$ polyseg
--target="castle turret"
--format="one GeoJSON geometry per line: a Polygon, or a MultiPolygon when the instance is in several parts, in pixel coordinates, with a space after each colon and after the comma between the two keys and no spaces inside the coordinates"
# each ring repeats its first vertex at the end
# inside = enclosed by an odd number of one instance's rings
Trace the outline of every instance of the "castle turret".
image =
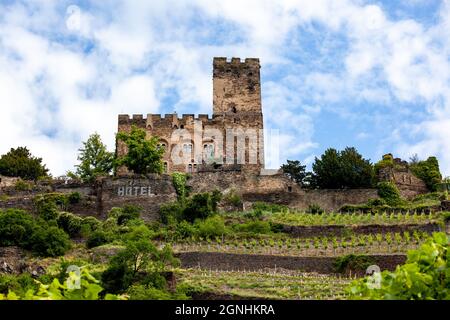
{"type": "Polygon", "coordinates": [[[260,64],[259,59],[252,58],[248,58],[243,62],[238,58],[232,58],[230,63],[226,58],[214,58],[213,63],[213,112],[215,115],[225,113],[239,113],[243,112],[262,113],[261,100],[260,71],[260,64]]]}

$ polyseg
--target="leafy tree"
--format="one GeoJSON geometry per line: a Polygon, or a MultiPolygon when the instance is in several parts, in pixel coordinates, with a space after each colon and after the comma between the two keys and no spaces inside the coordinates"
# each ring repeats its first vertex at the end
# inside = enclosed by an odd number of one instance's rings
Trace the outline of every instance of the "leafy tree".
{"type": "Polygon", "coordinates": [[[320,159],[316,158],[313,164],[313,180],[317,187],[334,189],[371,187],[373,185],[374,175],[373,167],[369,160],[364,159],[357,151],[355,148],[349,148],[349,147],[339,153],[336,149],[330,148],[326,150],[320,159]]]}
{"type": "Polygon", "coordinates": [[[360,155],[354,147],[348,147],[340,152],[340,171],[342,182],[345,187],[351,188],[372,187],[374,180],[374,170],[372,165],[369,160],[363,158],[361,154],[360,155]]]}
{"type": "Polygon", "coordinates": [[[125,165],[130,170],[137,174],[160,173],[164,172],[164,166],[162,160],[165,150],[158,146],[159,141],[158,137],[154,136],[147,140],[145,130],[133,126],[130,133],[120,132],[117,135],[117,140],[123,141],[127,147],[128,151],[126,155],[117,159],[117,166],[125,165]]]}
{"type": "Polygon", "coordinates": [[[178,260],[174,258],[171,249],[167,246],[160,250],[147,239],[143,238],[137,239],[134,237],[126,242],[126,248],[121,251],[111,259],[108,269],[104,271],[101,277],[103,285],[107,291],[115,293],[124,292],[131,284],[137,280],[139,274],[146,273],[158,273],[164,270],[166,265],[178,265],[178,260]]]}
{"type": "Polygon", "coordinates": [[[429,157],[427,160],[418,162],[409,166],[414,175],[423,180],[430,191],[437,191],[437,186],[442,180],[442,175],[441,175],[438,161],[436,157],[429,157]]]}
{"type": "Polygon", "coordinates": [[[302,165],[301,165],[300,161],[296,160],[292,161],[293,160],[287,160],[287,164],[283,164],[281,167],[282,171],[292,180],[298,184],[300,185],[304,184],[305,181],[304,181],[307,176],[306,170],[306,166],[302,165]]]}
{"type": "Polygon", "coordinates": [[[19,147],[16,149],[11,149],[7,154],[0,156],[0,174],[5,176],[14,177],[19,177],[26,180],[36,180],[39,178],[44,177],[48,175],[48,170],[42,162],[42,158],[33,157],[29,150],[25,147],[19,147]]]}
{"type": "Polygon", "coordinates": [[[110,174],[113,168],[114,156],[113,152],[108,152],[106,146],[102,141],[100,136],[97,132],[90,136],[86,142],[83,142],[83,147],[79,149],[79,154],[78,159],[81,163],[76,166],[76,176],[85,182],[93,182],[98,176],[106,176],[110,174]]]}
{"type": "Polygon", "coordinates": [[[395,300],[428,300],[432,299],[441,300],[450,300],[450,257],[449,244],[450,240],[445,233],[435,233],[417,250],[413,250],[409,251],[407,260],[405,264],[397,267],[395,272],[383,271],[376,284],[374,276],[364,278],[353,282],[348,290],[354,299],[395,300]]]}

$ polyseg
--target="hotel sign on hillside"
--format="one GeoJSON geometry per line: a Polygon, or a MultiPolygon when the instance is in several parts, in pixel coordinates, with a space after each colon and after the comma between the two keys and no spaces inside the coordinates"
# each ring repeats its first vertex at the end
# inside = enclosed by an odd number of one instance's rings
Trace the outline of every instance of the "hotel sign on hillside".
{"type": "Polygon", "coordinates": [[[148,186],[142,185],[135,185],[131,182],[127,185],[122,185],[117,187],[117,196],[122,197],[133,197],[148,196],[152,196],[156,195],[152,192],[152,187],[147,185],[148,186]]]}

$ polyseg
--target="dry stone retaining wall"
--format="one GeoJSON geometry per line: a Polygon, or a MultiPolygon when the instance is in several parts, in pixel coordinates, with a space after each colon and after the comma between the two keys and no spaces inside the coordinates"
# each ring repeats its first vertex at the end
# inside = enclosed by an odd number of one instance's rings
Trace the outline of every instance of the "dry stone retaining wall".
{"type": "MultiPolygon", "coordinates": [[[[314,272],[326,274],[335,273],[334,264],[336,257],[304,257],[282,256],[260,255],[252,255],[210,252],[185,252],[175,255],[181,260],[182,268],[195,268],[219,270],[245,270],[254,271],[269,268],[273,269],[278,268],[292,270],[299,270],[305,272],[314,272]]],[[[403,264],[406,260],[406,255],[371,255],[375,263],[383,270],[395,270],[396,266],[403,264]]]]}

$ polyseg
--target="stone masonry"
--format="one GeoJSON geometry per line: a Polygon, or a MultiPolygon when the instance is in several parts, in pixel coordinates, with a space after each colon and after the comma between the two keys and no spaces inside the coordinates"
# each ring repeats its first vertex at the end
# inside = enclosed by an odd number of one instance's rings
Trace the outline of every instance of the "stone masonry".
{"type": "MultiPolygon", "coordinates": [[[[149,137],[154,136],[159,137],[161,147],[166,150],[164,157],[165,172],[169,173],[177,171],[193,173],[205,170],[209,164],[219,164],[215,167],[237,167],[241,170],[259,173],[264,167],[263,117],[261,99],[260,68],[259,59],[246,59],[242,61],[238,58],[232,58],[230,62],[225,58],[213,58],[213,112],[212,117],[202,114],[197,117],[193,114],[185,114],[180,117],[176,114],[167,114],[163,116],[159,114],[135,115],[131,118],[127,115],[119,115],[118,124],[118,132],[129,132],[133,125],[146,130],[149,137]],[[174,157],[183,157],[182,161],[174,162],[174,157]]],[[[123,142],[119,141],[117,145],[117,152],[119,156],[126,154],[127,150],[123,142]]],[[[118,176],[128,172],[125,168],[119,168],[118,176]]]]}

